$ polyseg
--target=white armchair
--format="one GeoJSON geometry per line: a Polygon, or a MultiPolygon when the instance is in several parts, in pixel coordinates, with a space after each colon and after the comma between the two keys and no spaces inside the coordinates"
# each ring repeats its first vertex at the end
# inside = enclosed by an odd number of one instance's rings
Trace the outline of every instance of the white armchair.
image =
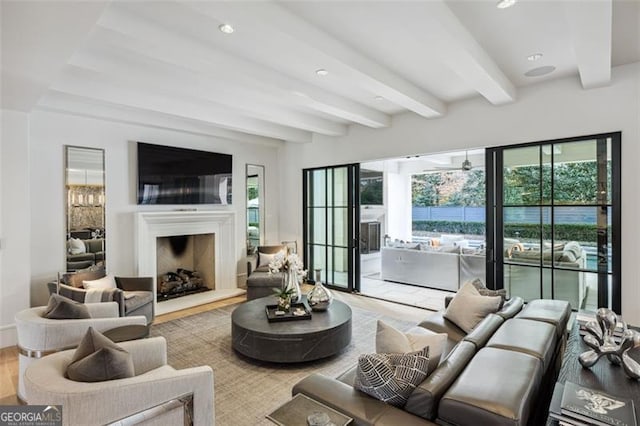
{"type": "Polygon", "coordinates": [[[26,368],[35,360],[51,353],[77,346],[90,326],[101,332],[122,326],[135,324],[146,325],[147,321],[145,316],[120,317],[118,304],[114,302],[85,304],[92,318],[86,319],[47,319],[42,316],[46,308],[45,306],[31,308],[20,311],[16,314],[15,319],[17,330],[19,357],[19,376],[18,397],[26,402],[30,402],[25,396],[23,378],[26,368]]]}
{"type": "Polygon", "coordinates": [[[137,420],[144,420],[144,424],[156,424],[160,425],[175,424],[214,425],[213,370],[208,366],[176,370],[167,364],[166,353],[166,341],[162,336],[119,343],[121,347],[129,352],[132,356],[136,376],[129,378],[89,383],[72,381],[64,376],[74,353],[73,349],[50,355],[28,366],[24,377],[26,393],[30,404],[63,405],[63,425],[74,425],[135,424],[137,420]]]}

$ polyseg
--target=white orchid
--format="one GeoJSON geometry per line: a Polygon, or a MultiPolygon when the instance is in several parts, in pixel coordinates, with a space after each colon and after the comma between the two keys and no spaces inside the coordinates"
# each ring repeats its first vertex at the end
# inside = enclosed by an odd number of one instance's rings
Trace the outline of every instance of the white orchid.
{"type": "Polygon", "coordinates": [[[268,267],[270,273],[276,273],[281,271],[286,272],[294,273],[300,278],[304,278],[307,274],[307,270],[302,269],[304,268],[303,263],[297,254],[293,253],[285,256],[282,252],[275,255],[273,260],[269,263],[268,267]]]}

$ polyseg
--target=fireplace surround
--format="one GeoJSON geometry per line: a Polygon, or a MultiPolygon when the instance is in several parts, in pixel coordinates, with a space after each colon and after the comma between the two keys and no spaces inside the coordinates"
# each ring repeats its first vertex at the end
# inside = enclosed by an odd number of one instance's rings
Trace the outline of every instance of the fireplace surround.
{"type": "Polygon", "coordinates": [[[219,211],[171,211],[139,212],[135,213],[136,259],[138,276],[154,276],[154,284],[157,289],[157,238],[184,235],[215,234],[214,254],[215,262],[215,290],[202,293],[190,295],[156,304],[156,313],[161,314],[190,307],[233,296],[243,294],[245,290],[237,288],[235,225],[235,212],[224,210],[219,211]]]}

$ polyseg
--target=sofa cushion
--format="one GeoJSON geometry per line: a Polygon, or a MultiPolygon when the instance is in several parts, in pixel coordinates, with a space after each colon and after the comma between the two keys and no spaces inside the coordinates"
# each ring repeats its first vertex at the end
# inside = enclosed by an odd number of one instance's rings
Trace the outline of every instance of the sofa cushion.
{"type": "Polygon", "coordinates": [[[126,351],[90,326],[75,352],[70,363],[67,367],[66,373],[68,378],[75,381],[88,382],[94,382],[118,379],[135,376],[133,361],[131,355],[126,351]]]}
{"type": "Polygon", "coordinates": [[[523,426],[527,424],[542,377],[542,367],[538,359],[523,353],[495,348],[485,347],[476,354],[442,398],[438,408],[438,417],[448,424],[462,425],[523,426]]]}
{"type": "Polygon", "coordinates": [[[471,342],[479,349],[486,345],[487,342],[501,326],[504,322],[503,318],[495,314],[489,314],[469,333],[465,336],[463,340],[471,342]]]}
{"type": "Polygon", "coordinates": [[[514,318],[507,321],[500,327],[486,344],[487,347],[491,347],[522,352],[538,358],[542,364],[543,371],[547,371],[552,359],[557,338],[555,332],[555,327],[551,324],[533,320],[514,318]]]}
{"type": "Polygon", "coordinates": [[[567,323],[571,313],[571,306],[568,302],[560,300],[540,299],[530,301],[517,315],[516,318],[530,319],[550,323],[556,327],[557,336],[560,337],[566,332],[567,323]]]}
{"type": "Polygon", "coordinates": [[[83,319],[92,318],[86,306],[73,300],[58,294],[52,294],[49,299],[48,305],[43,313],[43,317],[50,319],[83,319]]]}
{"type": "Polygon", "coordinates": [[[446,354],[459,342],[466,336],[466,333],[456,325],[450,321],[444,318],[444,311],[440,311],[433,314],[418,324],[419,327],[425,328],[436,333],[443,333],[447,334],[447,343],[443,352],[446,354]]]}
{"type": "Polygon", "coordinates": [[[438,366],[447,338],[446,333],[436,333],[421,327],[413,327],[406,334],[379,319],[377,323],[376,344],[376,353],[407,353],[417,351],[425,347],[429,347],[428,354],[429,358],[428,375],[438,366]]]}
{"type": "Polygon", "coordinates": [[[460,341],[441,362],[435,371],[432,372],[410,395],[404,407],[405,410],[413,414],[429,420],[434,420],[437,416],[438,405],[441,398],[458,376],[465,368],[476,352],[476,347],[470,342],[460,341]]]}
{"type": "Polygon", "coordinates": [[[498,309],[502,300],[500,296],[481,296],[471,283],[467,283],[460,289],[451,301],[445,311],[444,317],[458,326],[459,328],[468,333],[483,319],[490,313],[495,313],[498,309]]]}
{"type": "Polygon", "coordinates": [[[153,302],[153,293],[146,291],[124,291],[125,305],[125,312],[129,313],[139,308],[140,307],[153,302]]]}
{"type": "Polygon", "coordinates": [[[519,297],[513,297],[505,302],[501,308],[496,314],[500,316],[505,320],[513,317],[520,312],[524,304],[523,298],[519,297]]]}
{"type": "Polygon", "coordinates": [[[358,357],[358,368],[354,385],[355,388],[391,405],[402,407],[417,385],[421,383],[427,375],[429,358],[427,346],[421,350],[405,354],[365,354],[358,357]]]}

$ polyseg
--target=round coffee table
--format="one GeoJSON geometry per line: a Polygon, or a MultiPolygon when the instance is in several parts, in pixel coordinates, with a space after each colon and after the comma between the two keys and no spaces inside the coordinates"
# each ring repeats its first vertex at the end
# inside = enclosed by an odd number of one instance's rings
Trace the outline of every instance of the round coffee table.
{"type": "Polygon", "coordinates": [[[312,312],[312,320],[300,320],[281,322],[268,322],[265,310],[266,305],[275,303],[275,298],[270,296],[249,301],[243,304],[234,310],[232,316],[232,346],[237,352],[254,359],[265,361],[283,363],[290,363],[310,361],[334,355],[344,349],[351,342],[352,328],[351,321],[352,315],[351,308],[342,301],[334,300],[329,309],[324,312],[312,312]]]}

